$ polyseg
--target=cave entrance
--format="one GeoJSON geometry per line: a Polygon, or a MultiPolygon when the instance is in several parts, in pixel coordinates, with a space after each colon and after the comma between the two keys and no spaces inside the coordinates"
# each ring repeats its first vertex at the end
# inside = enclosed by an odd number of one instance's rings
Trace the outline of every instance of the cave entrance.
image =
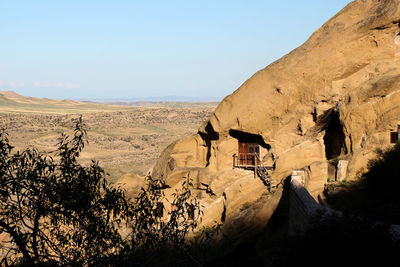
{"type": "Polygon", "coordinates": [[[274,169],[274,163],[271,165],[265,165],[264,159],[269,156],[273,157],[272,153],[270,153],[271,147],[270,145],[265,143],[261,135],[258,135],[235,130],[230,130],[228,134],[238,140],[238,152],[233,155],[233,167],[240,168],[249,169],[254,171],[254,178],[259,177],[265,186],[267,186],[268,190],[271,190],[272,186],[272,182],[269,170],[274,169]]]}
{"type": "Polygon", "coordinates": [[[399,143],[399,139],[400,135],[399,137],[400,129],[400,124],[398,124],[397,127],[397,131],[393,131],[393,129],[390,133],[390,142],[391,144],[395,144],[399,143]]]}
{"type": "Polygon", "coordinates": [[[234,159],[233,166],[235,167],[248,168],[253,168],[260,165],[262,160],[262,154],[263,148],[270,151],[271,146],[265,143],[262,137],[259,135],[248,133],[243,132],[235,130],[230,130],[228,134],[238,140],[238,148],[237,153],[233,155],[234,159]]]}
{"type": "Polygon", "coordinates": [[[209,121],[206,125],[205,129],[205,133],[199,132],[199,133],[201,137],[204,141],[207,148],[206,161],[206,166],[208,166],[210,162],[211,154],[211,142],[219,139],[219,135],[218,133],[214,131],[212,124],[209,121]]]}
{"type": "Polygon", "coordinates": [[[258,143],[244,142],[239,141],[238,144],[238,166],[252,166],[259,165],[261,160],[260,159],[260,146],[258,143]]]}
{"type": "Polygon", "coordinates": [[[339,112],[332,109],[330,112],[329,116],[327,116],[328,120],[326,121],[325,136],[324,134],[325,154],[327,159],[330,160],[339,157],[340,155],[347,154],[347,149],[345,143],[345,136],[339,115],[339,112]]]}

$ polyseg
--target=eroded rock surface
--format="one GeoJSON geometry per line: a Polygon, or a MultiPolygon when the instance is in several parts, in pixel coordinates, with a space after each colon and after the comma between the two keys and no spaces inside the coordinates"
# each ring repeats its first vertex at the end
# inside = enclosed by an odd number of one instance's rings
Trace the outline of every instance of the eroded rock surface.
{"type": "MultiPolygon", "coordinates": [[[[221,220],[221,213],[225,210],[228,219],[240,212],[240,207],[260,197],[268,189],[249,170],[233,169],[233,155],[238,152],[238,133],[260,137],[263,144],[263,153],[269,161],[274,160],[274,169],[271,174],[276,184],[287,177],[294,168],[307,170],[307,186],[314,197],[321,193],[328,178],[332,173],[329,166],[337,163],[338,159],[348,159],[347,177],[351,179],[367,168],[368,160],[374,157],[376,148],[384,149],[390,146],[390,130],[396,130],[400,119],[400,0],[359,0],[351,3],[321,27],[300,47],[255,74],[238,89],[221,102],[207,123],[201,126],[198,134],[173,144],[163,153],[153,171],[154,176],[163,176],[173,188],[183,177],[189,175],[197,184],[206,183],[213,188],[216,196],[201,195],[207,216],[205,224],[221,220]]],[[[269,220],[265,218],[264,225],[269,220]]]]}

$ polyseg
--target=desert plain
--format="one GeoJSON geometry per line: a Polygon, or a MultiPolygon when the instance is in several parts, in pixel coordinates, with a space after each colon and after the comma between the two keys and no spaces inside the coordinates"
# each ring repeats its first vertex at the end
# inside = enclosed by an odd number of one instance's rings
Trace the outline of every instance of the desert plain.
{"type": "Polygon", "coordinates": [[[14,151],[21,151],[32,145],[44,152],[53,152],[57,146],[57,140],[63,133],[71,135],[75,126],[75,120],[81,116],[88,134],[89,142],[80,158],[83,163],[88,163],[92,160],[97,160],[104,169],[110,182],[115,182],[119,180],[148,174],[157,159],[164,148],[175,141],[189,135],[195,134],[203,121],[210,117],[217,103],[165,102],[143,102],[109,104],[64,100],[41,99],[22,96],[13,92],[3,91],[0,95],[0,128],[8,133],[10,141],[14,147],[14,151]]]}

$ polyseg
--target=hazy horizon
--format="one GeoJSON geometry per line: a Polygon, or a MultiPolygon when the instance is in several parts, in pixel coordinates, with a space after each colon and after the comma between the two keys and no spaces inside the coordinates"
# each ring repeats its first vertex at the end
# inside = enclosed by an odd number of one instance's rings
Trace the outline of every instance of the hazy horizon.
{"type": "Polygon", "coordinates": [[[0,1],[0,26],[2,34],[0,38],[0,90],[11,90],[25,96],[82,100],[105,99],[152,99],[173,97],[221,99],[234,91],[253,74],[305,42],[313,32],[345,6],[350,0],[321,1],[311,0],[298,2],[288,1],[210,1],[195,2],[173,1],[153,1],[149,2],[117,0],[112,2],[100,1],[79,1],[57,2],[48,0],[38,1],[0,1]]]}
{"type": "MultiPolygon", "coordinates": [[[[113,97],[105,98],[97,98],[99,97],[85,98],[78,97],[70,98],[65,98],[55,97],[49,99],[60,100],[71,100],[87,102],[109,103],[116,102],[128,102],[126,103],[133,102],[219,102],[224,98],[210,96],[208,97],[201,97],[181,96],[172,95],[168,96],[155,96],[143,97],[111,98],[113,97]]],[[[27,95],[20,94],[12,90],[0,90],[0,95],[3,93],[8,93],[15,94],[25,97],[32,97],[41,99],[50,97],[38,97],[27,95]]],[[[7,97],[7,94],[4,95],[7,97]]]]}

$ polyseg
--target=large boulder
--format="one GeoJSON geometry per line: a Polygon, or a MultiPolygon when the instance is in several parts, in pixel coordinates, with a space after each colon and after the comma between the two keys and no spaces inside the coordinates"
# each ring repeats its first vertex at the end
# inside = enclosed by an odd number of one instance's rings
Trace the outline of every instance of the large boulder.
{"type": "Polygon", "coordinates": [[[328,169],[340,159],[348,160],[348,179],[354,178],[368,166],[368,160],[374,157],[376,148],[384,149],[390,146],[390,130],[396,130],[400,119],[400,0],[358,0],[352,2],[315,32],[303,45],[255,74],[238,89],[221,102],[209,120],[201,126],[197,135],[178,142],[167,149],[158,162],[153,175],[162,176],[174,187],[184,175],[194,175],[197,182],[205,182],[216,187],[216,197],[202,196],[205,208],[217,207],[218,212],[207,211],[210,215],[207,221],[219,220],[221,208],[226,200],[225,210],[228,215],[238,213],[241,205],[258,198],[268,190],[259,180],[256,184],[250,171],[233,169],[232,155],[238,151],[238,136],[251,135],[261,139],[266,153],[272,156],[275,166],[272,176],[276,184],[289,175],[292,169],[305,169],[310,176],[307,185],[315,198],[322,191],[329,174],[328,169]]]}

